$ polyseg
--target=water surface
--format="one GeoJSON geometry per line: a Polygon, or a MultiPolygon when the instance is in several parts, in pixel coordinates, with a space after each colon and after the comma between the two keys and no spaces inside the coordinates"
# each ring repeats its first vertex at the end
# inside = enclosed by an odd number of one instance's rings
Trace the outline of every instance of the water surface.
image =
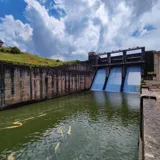
{"type": "Polygon", "coordinates": [[[17,160],[138,160],[138,145],[139,123],[139,108],[140,98],[138,94],[111,93],[96,91],[98,92],[87,92],[81,93],[59,98],[14,109],[0,112],[0,159],[6,159],[11,157],[17,160]]]}

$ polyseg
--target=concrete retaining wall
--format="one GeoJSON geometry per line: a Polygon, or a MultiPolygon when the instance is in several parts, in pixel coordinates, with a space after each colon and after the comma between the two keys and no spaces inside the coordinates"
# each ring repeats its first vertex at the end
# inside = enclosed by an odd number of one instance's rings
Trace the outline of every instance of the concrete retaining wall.
{"type": "Polygon", "coordinates": [[[160,79],[160,52],[155,52],[154,55],[154,71],[156,74],[157,79],[160,79]]]}
{"type": "Polygon", "coordinates": [[[89,89],[94,75],[94,71],[90,62],[86,61],[87,62],[82,62],[75,64],[58,67],[50,68],[52,67],[38,67],[30,68],[29,66],[21,65],[15,65],[3,63],[0,62],[0,108],[4,108],[11,105],[26,102],[38,101],[48,99],[54,98],[60,96],[66,95],[77,92],[87,90],[89,89]]]}
{"type": "Polygon", "coordinates": [[[139,160],[159,160],[160,158],[160,146],[159,148],[160,140],[160,117],[159,96],[159,92],[155,91],[152,89],[148,90],[147,88],[142,88],[141,102],[140,115],[140,132],[139,151],[139,160]]]}

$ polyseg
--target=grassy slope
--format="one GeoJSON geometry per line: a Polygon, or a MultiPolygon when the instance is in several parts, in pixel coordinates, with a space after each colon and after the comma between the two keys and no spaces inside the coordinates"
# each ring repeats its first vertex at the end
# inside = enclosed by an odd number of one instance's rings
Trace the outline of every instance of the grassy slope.
{"type": "Polygon", "coordinates": [[[2,48],[5,50],[5,52],[1,52],[0,50],[0,61],[4,61],[15,64],[26,64],[32,66],[60,66],[66,64],[70,64],[77,63],[77,61],[64,62],[51,59],[40,57],[36,55],[34,55],[27,53],[23,52],[20,54],[14,54],[7,52],[6,53],[7,49],[8,49],[9,52],[9,49],[7,48],[5,47],[2,48]]]}

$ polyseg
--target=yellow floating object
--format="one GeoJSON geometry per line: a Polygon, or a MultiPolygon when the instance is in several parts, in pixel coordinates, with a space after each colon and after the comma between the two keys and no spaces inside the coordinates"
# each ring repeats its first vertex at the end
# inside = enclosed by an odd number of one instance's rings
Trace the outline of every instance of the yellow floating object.
{"type": "MultiPolygon", "coordinates": [[[[22,126],[23,124],[21,122],[17,121],[12,123],[17,126],[11,126],[3,128],[0,129],[0,130],[9,129],[17,128],[22,126]]],[[[30,120],[36,118],[34,117],[29,117],[29,118],[22,120],[19,121],[25,121],[30,120]]],[[[47,114],[42,114],[37,117],[40,117],[45,116],[47,114]]]]}
{"type": "Polygon", "coordinates": [[[61,126],[58,130],[58,133],[63,134],[63,128],[61,126]]]}
{"type": "Polygon", "coordinates": [[[35,118],[36,117],[32,117],[22,120],[25,121],[30,120],[35,118]]]}
{"type": "Polygon", "coordinates": [[[8,160],[14,160],[16,158],[13,157],[15,153],[14,151],[13,153],[12,153],[8,156],[8,160]]]}
{"type": "Polygon", "coordinates": [[[62,127],[61,126],[58,130],[58,133],[60,133],[60,131],[62,127]]]}
{"type": "Polygon", "coordinates": [[[60,142],[59,141],[56,145],[55,150],[56,153],[57,151],[60,146],[60,142]]]}
{"type": "Polygon", "coordinates": [[[17,121],[12,123],[14,124],[14,126],[4,127],[6,128],[1,128],[0,130],[8,129],[12,129],[20,127],[23,125],[21,122],[17,121]]]}
{"type": "Polygon", "coordinates": [[[21,122],[17,121],[13,123],[13,124],[17,126],[12,126],[4,128],[5,129],[11,129],[21,127],[23,124],[21,122]]]}
{"type": "Polygon", "coordinates": [[[63,134],[63,128],[61,128],[60,131],[61,134],[63,134]]]}
{"type": "Polygon", "coordinates": [[[67,133],[67,134],[71,135],[71,126],[70,125],[67,133]]]}
{"type": "Polygon", "coordinates": [[[47,114],[42,114],[37,117],[40,117],[45,116],[47,114]]]}

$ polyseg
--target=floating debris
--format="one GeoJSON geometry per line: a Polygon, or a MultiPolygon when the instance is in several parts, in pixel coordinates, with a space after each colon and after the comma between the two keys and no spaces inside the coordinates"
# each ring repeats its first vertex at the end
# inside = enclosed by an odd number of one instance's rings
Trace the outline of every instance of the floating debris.
{"type": "Polygon", "coordinates": [[[71,135],[71,126],[70,125],[67,133],[67,134],[71,135]]]}
{"type": "Polygon", "coordinates": [[[25,121],[30,120],[35,118],[36,117],[32,117],[22,120],[25,121]]]}
{"type": "Polygon", "coordinates": [[[0,130],[9,129],[17,128],[22,126],[24,124],[18,121],[15,122],[13,122],[13,125],[15,126],[4,127],[6,128],[1,128],[0,130]]]}
{"type": "Polygon", "coordinates": [[[37,117],[42,117],[46,115],[47,114],[42,114],[37,117]]]}
{"type": "Polygon", "coordinates": [[[58,133],[63,134],[63,128],[61,126],[58,130],[58,133]]]}
{"type": "MultiPolygon", "coordinates": [[[[17,121],[12,123],[17,126],[11,126],[0,129],[0,130],[9,129],[17,128],[22,126],[24,124],[18,121],[17,121]]],[[[29,118],[22,120],[19,121],[26,121],[36,118],[36,117],[30,117],[29,118]]],[[[38,116],[37,117],[41,117],[46,115],[47,114],[42,114],[38,116]]]]}
{"type": "Polygon", "coordinates": [[[23,124],[21,122],[17,121],[13,123],[13,124],[17,126],[12,126],[4,128],[5,129],[11,129],[21,127],[23,124]]]}
{"type": "Polygon", "coordinates": [[[15,152],[11,153],[8,157],[8,160],[15,160],[14,156],[15,152]]]}
{"type": "Polygon", "coordinates": [[[58,150],[60,146],[60,142],[59,141],[56,145],[55,150],[56,153],[57,151],[58,150]]]}

